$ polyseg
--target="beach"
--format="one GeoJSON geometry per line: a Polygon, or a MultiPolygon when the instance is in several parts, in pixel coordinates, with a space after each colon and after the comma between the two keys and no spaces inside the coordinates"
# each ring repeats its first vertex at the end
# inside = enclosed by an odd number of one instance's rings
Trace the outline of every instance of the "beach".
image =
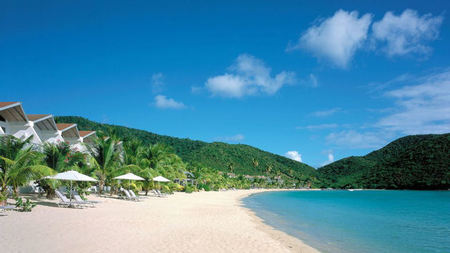
{"type": "Polygon", "coordinates": [[[88,199],[102,201],[94,208],[76,209],[56,207],[55,202],[42,199],[37,201],[41,203],[35,207],[31,213],[8,212],[8,216],[0,216],[0,252],[7,252],[306,252],[319,252],[301,241],[267,225],[250,210],[242,206],[241,199],[251,194],[261,192],[265,190],[239,190],[232,191],[185,193],[176,193],[165,198],[149,197],[140,202],[134,202],[112,198],[102,198],[91,194],[88,199]]]}

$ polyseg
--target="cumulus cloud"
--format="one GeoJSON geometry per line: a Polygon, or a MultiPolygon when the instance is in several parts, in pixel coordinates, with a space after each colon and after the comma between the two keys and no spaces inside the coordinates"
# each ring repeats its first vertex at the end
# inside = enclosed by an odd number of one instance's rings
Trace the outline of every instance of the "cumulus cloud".
{"type": "Polygon", "coordinates": [[[394,112],[384,117],[378,122],[378,126],[393,131],[398,131],[404,134],[446,133],[450,131],[450,68],[442,71],[425,76],[426,77],[416,78],[413,84],[405,85],[399,88],[390,90],[384,93],[385,96],[394,100],[396,107],[392,109],[394,112]]]}
{"type": "Polygon", "coordinates": [[[328,109],[329,110],[317,111],[312,113],[313,115],[314,116],[319,117],[323,117],[330,116],[338,112],[342,111],[342,109],[337,107],[336,108],[328,109]]]}
{"type": "Polygon", "coordinates": [[[430,47],[425,45],[425,42],[437,39],[439,34],[439,29],[443,20],[443,16],[432,16],[431,14],[427,14],[420,16],[415,10],[405,9],[402,14],[398,15],[388,11],[384,16],[382,20],[373,23],[372,29],[374,39],[386,44],[383,49],[389,56],[404,55],[412,53],[427,54],[431,51],[430,47]]]}
{"type": "Polygon", "coordinates": [[[388,135],[376,132],[366,132],[362,133],[352,130],[345,130],[338,132],[330,133],[326,138],[327,143],[333,145],[340,147],[351,148],[356,148],[354,149],[363,148],[377,148],[381,147],[387,143],[386,139],[388,135]]]}
{"type": "Polygon", "coordinates": [[[158,95],[156,96],[155,97],[155,106],[159,108],[166,109],[182,109],[187,107],[181,102],[178,102],[171,98],[169,98],[163,95],[158,95]]]}
{"type": "Polygon", "coordinates": [[[302,155],[297,152],[299,151],[289,151],[285,153],[285,155],[286,157],[299,162],[302,162],[302,155]]]}
{"type": "Polygon", "coordinates": [[[334,155],[332,150],[328,150],[330,151],[327,151],[327,160],[320,165],[323,166],[324,166],[329,164],[333,162],[334,162],[334,155]]]}
{"type": "Polygon", "coordinates": [[[243,54],[238,57],[233,65],[229,69],[230,73],[226,73],[222,75],[211,77],[206,81],[205,86],[213,96],[220,96],[234,98],[244,97],[249,95],[266,94],[271,95],[277,92],[284,85],[293,83],[295,79],[295,74],[292,72],[283,71],[274,76],[271,75],[271,69],[262,61],[250,55],[243,54]]]}
{"type": "Polygon", "coordinates": [[[318,24],[311,27],[301,36],[297,44],[287,49],[304,49],[309,51],[319,59],[325,59],[330,61],[338,67],[345,68],[352,58],[356,50],[362,47],[364,41],[367,39],[369,27],[372,21],[372,14],[366,14],[360,17],[357,11],[348,12],[343,10],[338,10],[333,16],[322,21],[318,24]]]}
{"type": "Polygon", "coordinates": [[[153,93],[158,93],[162,91],[164,86],[164,75],[161,73],[154,73],[151,78],[152,89],[153,93]]]}
{"type": "Polygon", "coordinates": [[[239,142],[243,140],[244,140],[245,136],[242,134],[235,134],[237,135],[229,136],[224,136],[215,138],[215,141],[230,142],[239,142]]]}

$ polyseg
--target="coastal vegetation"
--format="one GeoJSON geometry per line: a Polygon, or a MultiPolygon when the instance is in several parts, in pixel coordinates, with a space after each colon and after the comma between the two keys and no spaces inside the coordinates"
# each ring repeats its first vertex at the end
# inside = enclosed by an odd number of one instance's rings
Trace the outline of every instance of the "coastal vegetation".
{"type": "MultiPolygon", "coordinates": [[[[62,181],[45,179],[46,176],[70,170],[75,170],[97,179],[98,193],[104,194],[103,190],[108,189],[109,194],[117,194],[121,186],[136,191],[144,191],[146,196],[151,189],[159,189],[164,192],[183,191],[189,193],[200,190],[213,191],[229,189],[270,188],[281,187],[288,188],[297,187],[327,188],[418,189],[447,189],[450,185],[450,134],[409,136],[401,138],[380,149],[370,153],[366,156],[345,158],[315,170],[307,165],[245,145],[238,144],[234,145],[216,142],[210,143],[157,135],[145,131],[97,123],[78,117],[57,117],[58,122],[75,121],[84,128],[97,131],[98,137],[87,146],[87,152],[80,152],[71,148],[69,144],[62,142],[55,144],[47,143],[39,147],[32,145],[29,139],[23,140],[7,135],[0,137],[0,201],[5,202],[9,190],[17,197],[18,188],[34,180],[45,191],[47,198],[53,198],[58,187],[69,183],[62,181]],[[129,182],[121,182],[113,178],[130,172],[144,178],[144,181],[129,182]],[[152,181],[153,178],[160,175],[170,179],[169,183],[162,184],[152,181]]],[[[74,186],[82,195],[93,183],[79,182],[74,186]]],[[[31,210],[32,206],[29,202],[20,200],[22,210],[31,210]]]]}
{"type": "MultiPolygon", "coordinates": [[[[227,174],[231,173],[235,175],[246,175],[255,177],[260,176],[267,176],[271,178],[280,178],[284,186],[291,186],[295,184],[298,186],[310,186],[318,183],[315,169],[309,165],[299,162],[243,144],[228,144],[220,142],[216,142],[210,143],[161,135],[141,130],[120,126],[98,123],[81,117],[71,116],[59,116],[54,119],[59,123],[76,123],[79,128],[112,134],[124,142],[125,151],[129,149],[125,158],[129,162],[137,162],[129,159],[135,159],[132,154],[137,154],[138,146],[161,145],[165,147],[187,164],[193,169],[206,168],[227,174]]],[[[252,181],[259,181],[253,178],[252,181]]]]}
{"type": "Polygon", "coordinates": [[[41,178],[52,173],[52,169],[45,165],[43,161],[43,154],[32,149],[30,142],[30,138],[23,140],[18,139],[12,136],[2,136],[0,139],[0,200],[3,202],[6,198],[6,193],[8,186],[12,187],[13,193],[17,195],[18,191],[18,187],[28,183],[29,181],[41,178]]]}
{"type": "Polygon", "coordinates": [[[427,135],[413,135],[400,138],[380,149],[372,152],[365,156],[354,156],[342,159],[318,169],[318,174],[322,187],[343,188],[397,189],[448,189],[450,185],[450,134],[431,134],[427,135]]]}

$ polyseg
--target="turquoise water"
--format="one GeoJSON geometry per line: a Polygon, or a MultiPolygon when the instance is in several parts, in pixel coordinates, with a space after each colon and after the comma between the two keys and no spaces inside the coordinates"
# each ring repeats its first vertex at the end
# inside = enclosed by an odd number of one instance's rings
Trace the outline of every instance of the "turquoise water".
{"type": "Polygon", "coordinates": [[[244,205],[252,210],[268,224],[301,239],[306,243],[324,252],[399,252],[403,253],[450,252],[450,191],[369,191],[320,191],[288,192],[271,192],[252,195],[244,199],[244,205]]]}

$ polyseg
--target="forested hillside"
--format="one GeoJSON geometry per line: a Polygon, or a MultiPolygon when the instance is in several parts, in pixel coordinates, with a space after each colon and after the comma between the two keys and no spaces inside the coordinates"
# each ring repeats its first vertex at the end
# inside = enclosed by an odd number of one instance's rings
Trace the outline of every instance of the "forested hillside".
{"type": "Polygon", "coordinates": [[[384,147],[365,156],[345,158],[318,169],[319,177],[324,187],[343,188],[376,188],[399,189],[446,189],[450,188],[450,134],[431,135],[419,135],[407,136],[396,140],[384,147]]]}
{"type": "Polygon", "coordinates": [[[315,175],[315,169],[305,164],[246,145],[238,144],[228,144],[219,142],[209,143],[205,142],[160,135],[146,131],[120,126],[98,123],[81,117],[71,116],[59,116],[54,119],[59,123],[74,123],[78,124],[78,128],[84,130],[93,130],[116,134],[120,138],[126,141],[135,138],[137,138],[145,144],[163,143],[172,147],[177,155],[179,155],[184,161],[195,164],[199,164],[223,171],[232,171],[238,174],[261,175],[267,174],[293,176],[297,178],[308,177],[315,175]]]}

